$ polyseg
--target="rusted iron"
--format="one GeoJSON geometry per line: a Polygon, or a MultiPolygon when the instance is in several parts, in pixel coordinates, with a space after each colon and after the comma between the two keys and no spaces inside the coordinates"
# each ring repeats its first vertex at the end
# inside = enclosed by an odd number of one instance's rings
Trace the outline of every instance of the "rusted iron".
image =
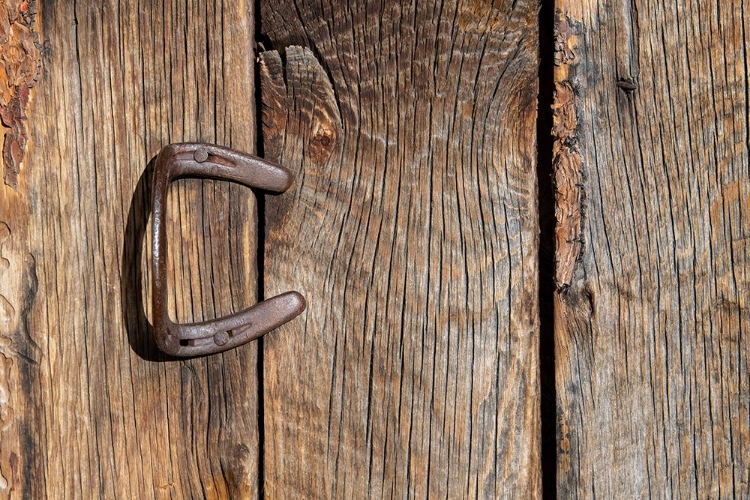
{"type": "Polygon", "coordinates": [[[257,338],[298,316],[307,307],[303,296],[295,291],[286,292],[261,302],[240,312],[200,323],[179,324],[170,321],[167,304],[167,263],[166,204],[168,187],[174,179],[189,177],[233,181],[250,187],[277,193],[285,192],[293,182],[293,176],[286,168],[270,161],[220,146],[197,143],[183,143],[166,146],[161,150],[154,165],[152,206],[153,210],[153,243],[152,252],[153,290],[152,316],[156,345],[164,352],[173,356],[188,357],[219,353],[241,345],[257,338]]]}

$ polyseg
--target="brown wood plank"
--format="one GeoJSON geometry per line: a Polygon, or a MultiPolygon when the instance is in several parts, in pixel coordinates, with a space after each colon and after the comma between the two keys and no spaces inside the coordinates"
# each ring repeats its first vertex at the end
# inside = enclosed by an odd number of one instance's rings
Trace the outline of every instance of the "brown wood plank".
{"type": "Polygon", "coordinates": [[[260,59],[265,156],[279,161],[297,173],[297,183],[288,194],[267,199],[265,278],[266,297],[294,288],[306,295],[309,304],[306,314],[264,339],[265,493],[269,498],[534,497],[540,495],[537,270],[538,223],[536,205],[537,3],[529,1],[472,2],[304,2],[261,0],[261,23],[266,50],[260,59]]]}
{"type": "MultiPolygon", "coordinates": [[[[15,189],[6,183],[0,189],[0,242],[4,267],[0,266],[0,292],[4,300],[0,372],[0,448],[1,496],[9,498],[201,498],[252,497],[258,493],[257,348],[251,344],[223,355],[185,361],[166,361],[157,355],[144,311],[149,311],[148,275],[141,279],[150,245],[148,162],[166,143],[198,139],[251,151],[256,141],[253,78],[253,3],[244,1],[104,2],[32,2],[44,66],[26,114],[29,141],[15,189]]],[[[173,309],[182,320],[211,318],[256,301],[256,204],[249,190],[220,183],[183,181],[171,189],[170,203],[173,309]]]]}
{"type": "Polygon", "coordinates": [[[750,498],[750,341],[750,178],[747,56],[750,8],[745,0],[691,0],[684,2],[560,0],[556,33],[555,163],[559,222],[556,312],[556,374],[559,411],[558,494],[563,498],[750,498]]]}

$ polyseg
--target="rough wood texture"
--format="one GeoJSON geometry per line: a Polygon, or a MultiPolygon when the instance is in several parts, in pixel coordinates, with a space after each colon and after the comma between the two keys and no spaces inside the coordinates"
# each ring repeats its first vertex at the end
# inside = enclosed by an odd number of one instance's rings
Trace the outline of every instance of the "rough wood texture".
{"type": "MultiPolygon", "coordinates": [[[[148,252],[149,173],[145,166],[164,144],[184,140],[205,140],[251,151],[255,142],[253,71],[253,3],[232,1],[112,2],[45,2],[36,20],[43,46],[43,69],[25,120],[30,141],[18,177],[17,191],[7,185],[0,186],[0,399],[0,493],[6,498],[131,498],[248,497],[257,494],[258,458],[256,347],[252,345],[216,357],[177,362],[158,358],[142,306],[148,303],[148,288],[140,277],[148,252]]],[[[255,203],[249,190],[220,183],[194,181],[173,186],[170,204],[173,306],[179,319],[203,319],[238,309],[255,301],[255,203]]]]}
{"type": "Polygon", "coordinates": [[[25,153],[25,149],[28,138],[25,120],[31,89],[39,74],[41,56],[35,24],[36,2],[3,0],[0,4],[0,117],[3,127],[3,153],[4,172],[3,179],[5,184],[17,190],[18,184],[18,176],[25,153]]]}
{"type": "Polygon", "coordinates": [[[309,306],[305,316],[264,339],[265,493],[269,498],[534,497],[540,494],[539,438],[536,175],[535,126],[537,86],[537,3],[526,1],[472,2],[339,2],[261,1],[262,29],[269,51],[261,54],[264,153],[296,171],[299,179],[292,195],[268,200],[265,273],[266,296],[294,288],[307,295],[309,306]]]}
{"type": "Polygon", "coordinates": [[[28,127],[25,118],[34,108],[29,106],[30,90],[39,74],[41,54],[36,44],[39,25],[32,9],[24,2],[0,1],[0,118],[3,126],[0,130],[3,136],[3,180],[0,184],[0,495],[6,498],[21,498],[21,493],[28,493],[30,484],[41,480],[39,467],[34,467],[41,456],[33,445],[41,440],[39,430],[32,424],[40,419],[40,383],[32,377],[40,360],[39,345],[31,339],[29,328],[29,316],[37,294],[37,281],[34,256],[28,252],[28,236],[29,201],[18,192],[21,163],[25,154],[28,136],[28,127]]]}
{"type": "MultiPolygon", "coordinates": [[[[750,22],[750,5],[741,0],[694,0],[686,2],[560,0],[557,24],[557,68],[556,136],[571,155],[556,163],[557,179],[559,214],[574,214],[559,221],[563,225],[581,216],[580,235],[584,250],[571,261],[558,254],[558,275],[571,278],[558,292],[556,302],[556,374],[559,403],[559,443],[558,490],[560,498],[750,498],[750,382],[748,360],[750,353],[750,181],[747,35],[750,22]],[[570,186],[582,180],[581,193],[570,186]]],[[[558,241],[558,251],[570,243],[558,241]]]]}

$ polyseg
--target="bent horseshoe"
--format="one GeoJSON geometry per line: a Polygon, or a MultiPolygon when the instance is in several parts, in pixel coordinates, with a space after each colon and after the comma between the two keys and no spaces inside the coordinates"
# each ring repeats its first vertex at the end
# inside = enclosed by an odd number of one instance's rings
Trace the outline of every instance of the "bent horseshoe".
{"type": "Polygon", "coordinates": [[[240,312],[200,323],[180,324],[171,322],[167,308],[167,238],[165,225],[167,193],[170,183],[179,178],[191,177],[233,181],[249,187],[279,193],[286,191],[293,182],[293,175],[281,165],[227,148],[214,145],[194,143],[171,144],[162,149],[156,159],[153,176],[153,223],[152,270],[153,274],[152,303],[152,318],[156,343],[160,350],[172,356],[189,357],[223,352],[255,339],[298,316],[307,306],[303,296],[295,291],[286,292],[261,302],[240,312]]]}

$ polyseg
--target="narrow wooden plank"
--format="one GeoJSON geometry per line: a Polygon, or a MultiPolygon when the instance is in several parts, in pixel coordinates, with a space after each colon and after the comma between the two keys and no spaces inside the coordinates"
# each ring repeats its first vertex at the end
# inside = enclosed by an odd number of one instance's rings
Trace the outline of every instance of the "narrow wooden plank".
{"type": "Polygon", "coordinates": [[[0,5],[0,112],[3,149],[0,188],[0,496],[11,499],[29,497],[33,484],[44,483],[44,471],[40,461],[42,454],[36,444],[42,442],[43,436],[36,424],[41,420],[42,394],[37,374],[41,357],[39,346],[33,339],[29,327],[29,315],[36,301],[38,286],[34,255],[28,251],[30,201],[26,195],[27,185],[21,169],[25,166],[30,134],[27,117],[34,115],[33,88],[39,76],[42,54],[38,46],[40,26],[34,8],[8,0],[1,0],[0,5]]]}
{"type": "Polygon", "coordinates": [[[304,2],[262,0],[261,22],[266,49],[260,59],[265,157],[276,158],[297,173],[297,183],[289,194],[267,199],[265,277],[266,297],[293,288],[307,295],[309,306],[305,315],[264,340],[265,493],[269,498],[536,497],[540,494],[537,270],[538,223],[536,205],[537,3],[528,1],[472,2],[304,2]]]}
{"type": "Polygon", "coordinates": [[[557,52],[555,122],[555,163],[558,194],[558,291],[556,299],[556,372],[559,413],[558,494],[562,498],[750,498],[750,342],[750,176],[748,100],[748,35],[750,7],[745,0],[694,0],[664,3],[647,0],[560,0],[556,33],[557,52]]]}
{"type": "MultiPolygon", "coordinates": [[[[154,348],[148,323],[149,173],[145,167],[163,145],[184,140],[204,140],[251,151],[255,142],[253,70],[253,4],[243,1],[44,2],[37,20],[44,67],[26,118],[30,138],[16,190],[3,185],[0,217],[12,231],[2,246],[16,287],[16,330],[1,355],[21,371],[20,379],[0,403],[14,410],[13,423],[20,437],[0,443],[0,465],[8,498],[204,498],[251,497],[257,494],[258,456],[256,347],[250,345],[217,357],[180,361],[165,361],[154,348]],[[26,207],[23,219],[13,214],[16,206],[26,207]]],[[[180,319],[204,319],[238,309],[256,300],[256,210],[251,191],[224,183],[181,182],[171,190],[170,209],[173,309],[180,319]]]]}

